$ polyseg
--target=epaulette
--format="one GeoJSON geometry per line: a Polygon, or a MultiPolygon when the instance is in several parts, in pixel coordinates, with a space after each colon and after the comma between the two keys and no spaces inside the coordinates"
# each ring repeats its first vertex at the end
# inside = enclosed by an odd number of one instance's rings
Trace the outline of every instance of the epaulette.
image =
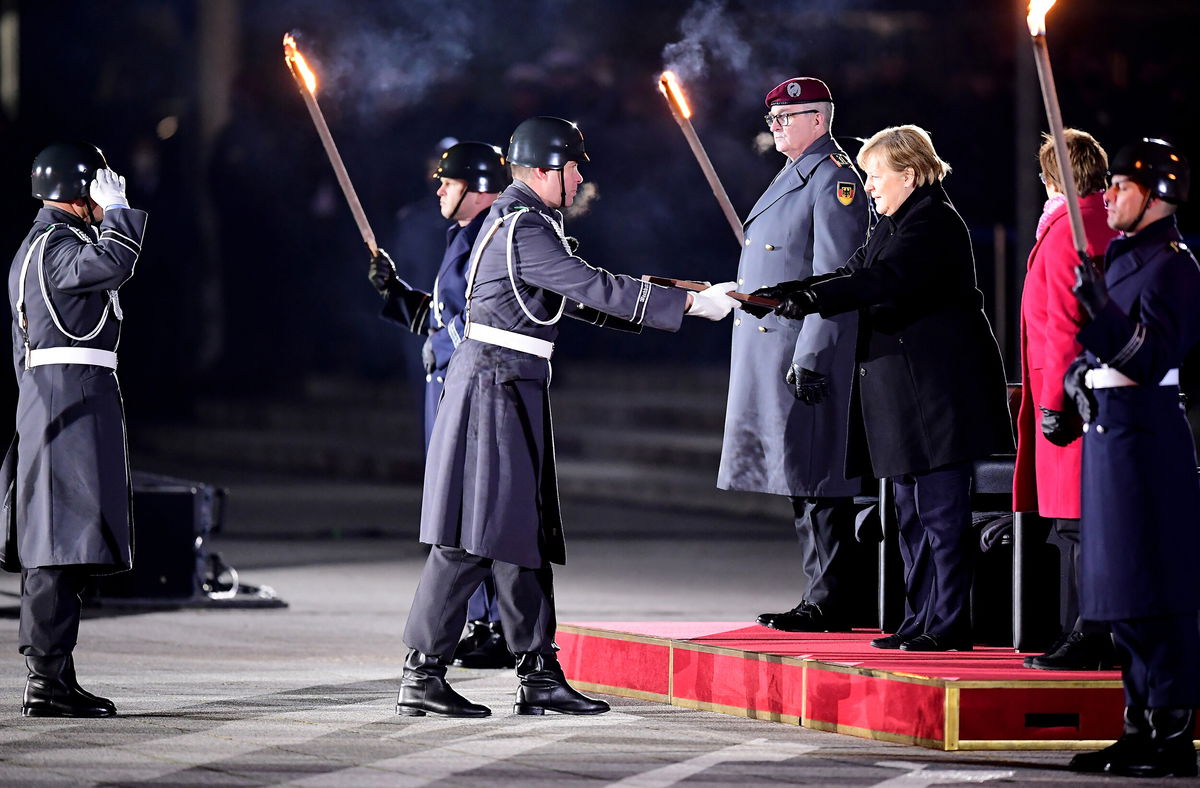
{"type": "Polygon", "coordinates": [[[1183,241],[1172,241],[1167,244],[1174,252],[1191,253],[1189,248],[1183,241]]]}
{"type": "Polygon", "coordinates": [[[852,166],[849,156],[843,151],[838,150],[830,154],[829,157],[839,168],[852,166]]]}

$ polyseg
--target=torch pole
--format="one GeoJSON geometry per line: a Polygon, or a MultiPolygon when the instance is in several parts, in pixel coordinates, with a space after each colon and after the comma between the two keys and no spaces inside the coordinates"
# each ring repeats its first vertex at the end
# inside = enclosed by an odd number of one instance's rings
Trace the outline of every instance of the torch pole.
{"type": "Polygon", "coordinates": [[[683,115],[670,96],[668,88],[664,80],[663,90],[672,114],[682,131],[714,195],[740,246],[744,245],[744,235],[741,222],[734,209],[725,189],[690,120],[683,115]]]}
{"type": "Polygon", "coordinates": [[[1078,195],[1072,172],[1058,97],[1051,68],[1045,32],[1031,35],[1039,81],[1059,167],[1059,178],[1066,200],[1073,244],[1082,260],[1087,261],[1086,247],[1087,243],[1078,199],[1078,195]]]}
{"type": "Polygon", "coordinates": [[[294,62],[289,60],[289,67],[296,82],[334,172],[355,220],[361,236],[373,257],[378,257],[378,248],[375,237],[321,110],[314,96],[307,88],[303,78],[294,62]]]}

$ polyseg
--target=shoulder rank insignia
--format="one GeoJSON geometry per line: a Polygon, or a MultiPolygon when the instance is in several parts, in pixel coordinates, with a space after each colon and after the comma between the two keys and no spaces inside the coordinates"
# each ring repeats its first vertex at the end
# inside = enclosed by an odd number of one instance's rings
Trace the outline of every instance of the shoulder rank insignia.
{"type": "Polygon", "coordinates": [[[837,199],[843,205],[848,206],[853,202],[855,195],[855,184],[851,182],[837,182],[837,199]]]}
{"type": "Polygon", "coordinates": [[[1189,247],[1181,241],[1172,241],[1167,244],[1173,251],[1177,253],[1181,252],[1185,253],[1189,253],[1190,251],[1189,247]]]}
{"type": "Polygon", "coordinates": [[[829,158],[840,168],[845,167],[849,167],[851,163],[849,156],[843,151],[838,150],[830,154],[829,158]]]}

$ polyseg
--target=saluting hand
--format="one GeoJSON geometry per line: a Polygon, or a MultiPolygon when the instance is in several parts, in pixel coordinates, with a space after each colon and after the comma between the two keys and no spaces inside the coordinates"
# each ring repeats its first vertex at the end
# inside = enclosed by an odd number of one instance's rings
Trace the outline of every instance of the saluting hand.
{"type": "Polygon", "coordinates": [[[376,290],[386,299],[397,282],[395,263],[381,247],[376,255],[371,258],[369,272],[369,279],[376,290]]]}
{"type": "Polygon", "coordinates": [[[1089,318],[1094,318],[1105,307],[1109,300],[1109,295],[1102,272],[1094,264],[1082,258],[1080,262],[1075,268],[1076,279],[1072,290],[1083,310],[1088,314],[1089,318]]]}
{"type": "Polygon", "coordinates": [[[126,189],[125,178],[106,168],[101,168],[96,171],[94,178],[89,186],[89,193],[93,201],[105,210],[127,208],[129,204],[126,195],[126,189]]]}

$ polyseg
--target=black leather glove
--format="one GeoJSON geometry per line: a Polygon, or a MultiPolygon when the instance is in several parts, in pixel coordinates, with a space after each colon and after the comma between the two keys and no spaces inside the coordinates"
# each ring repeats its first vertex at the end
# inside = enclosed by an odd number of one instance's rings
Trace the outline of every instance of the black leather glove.
{"type": "Polygon", "coordinates": [[[369,272],[369,278],[374,288],[386,299],[398,283],[395,264],[385,250],[379,248],[378,255],[371,257],[369,272]]]}
{"type": "Polygon", "coordinates": [[[1082,308],[1090,318],[1095,318],[1110,300],[1103,274],[1096,266],[1086,259],[1082,259],[1075,269],[1076,278],[1072,290],[1082,308]]]}
{"type": "Polygon", "coordinates": [[[427,374],[432,374],[437,367],[437,360],[435,351],[433,345],[433,335],[429,334],[422,347],[421,356],[424,369],[427,374]]]}
{"type": "Polygon", "coordinates": [[[1073,403],[1078,414],[1085,424],[1095,419],[1097,404],[1091,389],[1086,386],[1084,378],[1087,372],[1091,367],[1085,355],[1081,355],[1072,362],[1064,376],[1063,384],[1065,393],[1073,403]]]}
{"type": "MultiPolygon", "coordinates": [[[[791,280],[759,288],[749,295],[778,301],[782,301],[786,295],[801,288],[802,280],[791,280]]],[[[743,303],[740,308],[759,319],[774,311],[772,308],[743,303]]]]}
{"type": "Polygon", "coordinates": [[[1057,446],[1064,447],[1071,443],[1082,435],[1082,426],[1079,417],[1075,414],[1054,410],[1039,406],[1041,413],[1041,432],[1048,441],[1057,446]]]}
{"type": "Polygon", "coordinates": [[[802,289],[785,295],[781,300],[780,305],[775,309],[775,313],[787,319],[801,319],[805,316],[819,311],[816,301],[816,297],[812,290],[802,289]]]}
{"type": "Polygon", "coordinates": [[[795,398],[801,402],[811,405],[819,404],[829,396],[830,388],[827,376],[804,368],[796,364],[792,364],[785,376],[785,381],[790,387],[795,398]]]}

